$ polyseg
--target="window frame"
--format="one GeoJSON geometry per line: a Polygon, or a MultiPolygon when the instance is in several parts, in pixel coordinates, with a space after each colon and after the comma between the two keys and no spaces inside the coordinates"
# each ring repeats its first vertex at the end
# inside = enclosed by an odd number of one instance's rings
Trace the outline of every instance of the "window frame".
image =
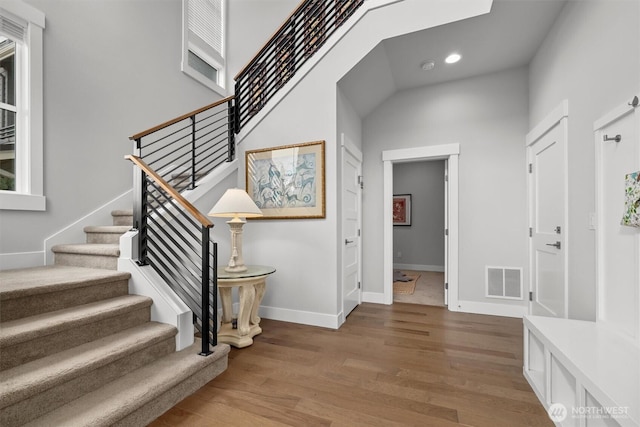
{"type": "Polygon", "coordinates": [[[194,34],[190,33],[188,13],[188,4],[190,0],[182,0],[182,52],[181,71],[205,86],[209,88],[224,97],[228,95],[226,87],[226,22],[227,0],[221,0],[221,18],[222,32],[221,53],[216,50],[194,34]],[[217,82],[210,80],[194,68],[189,65],[189,51],[197,56],[204,62],[213,68],[217,70],[217,82]],[[210,54],[205,51],[210,49],[214,53],[210,54]]]}
{"type": "Polygon", "coordinates": [[[16,50],[16,61],[19,61],[17,80],[17,88],[16,147],[16,191],[0,190],[0,210],[19,210],[42,211],[46,210],[46,199],[44,195],[43,121],[43,31],[45,27],[45,14],[22,1],[0,3],[0,15],[15,22],[24,24],[25,28],[24,42],[16,50]]]}

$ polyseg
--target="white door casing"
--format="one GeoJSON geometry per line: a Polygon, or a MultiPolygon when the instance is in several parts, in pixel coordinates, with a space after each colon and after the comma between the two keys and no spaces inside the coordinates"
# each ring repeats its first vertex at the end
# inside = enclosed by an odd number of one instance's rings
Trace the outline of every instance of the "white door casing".
{"type": "Polygon", "coordinates": [[[622,104],[594,123],[596,162],[596,258],[597,320],[630,337],[640,344],[640,228],[621,225],[621,221],[625,206],[625,175],[640,171],[640,114],[631,102],[622,104]]]}
{"type": "Polygon", "coordinates": [[[449,253],[448,255],[449,247],[449,239],[448,208],[449,201],[448,170],[448,160],[445,160],[444,189],[444,231],[444,271],[444,299],[443,304],[448,307],[448,263],[449,253]]]}
{"type": "Polygon", "coordinates": [[[458,187],[458,170],[460,147],[458,143],[383,151],[382,155],[383,165],[383,257],[383,303],[389,305],[393,303],[393,214],[392,210],[393,200],[393,164],[403,162],[437,160],[446,160],[448,180],[447,193],[446,222],[448,229],[447,250],[445,268],[445,275],[448,285],[447,297],[449,310],[458,312],[458,187]]]}
{"type": "Polygon", "coordinates": [[[361,228],[361,221],[362,191],[361,186],[362,154],[353,143],[351,143],[346,135],[342,134],[342,228],[342,239],[341,243],[342,249],[342,310],[341,323],[354,308],[361,303],[362,298],[361,283],[361,261],[362,253],[360,232],[361,228]]]}
{"type": "Polygon", "coordinates": [[[568,102],[564,101],[527,135],[526,140],[529,172],[528,187],[529,219],[529,238],[530,288],[531,294],[529,310],[530,314],[566,318],[568,314],[568,258],[567,254],[568,226],[567,124],[568,118],[568,102]]]}

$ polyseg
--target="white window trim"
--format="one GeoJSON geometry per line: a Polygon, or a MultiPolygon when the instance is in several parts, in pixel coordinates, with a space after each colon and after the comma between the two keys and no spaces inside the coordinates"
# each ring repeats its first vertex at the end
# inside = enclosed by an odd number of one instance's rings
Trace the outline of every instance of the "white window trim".
{"type": "Polygon", "coordinates": [[[28,23],[25,37],[26,41],[26,53],[22,59],[24,74],[20,77],[26,80],[20,102],[21,117],[17,125],[26,137],[20,141],[27,143],[16,144],[18,167],[20,178],[20,184],[16,191],[0,191],[0,210],[23,210],[44,211],[46,207],[46,199],[44,195],[43,124],[43,30],[45,26],[45,15],[40,11],[21,1],[3,2],[0,6],[0,13],[8,17],[14,16],[28,23]]]}
{"type": "Polygon", "coordinates": [[[188,0],[182,0],[182,53],[181,70],[190,77],[224,97],[228,96],[228,92],[225,87],[226,85],[226,29],[227,21],[226,4],[227,0],[222,0],[222,22],[223,30],[222,49],[223,63],[213,58],[201,50],[197,45],[190,43],[189,38],[188,9],[188,0]],[[189,51],[193,52],[203,60],[216,68],[218,72],[218,82],[223,84],[217,84],[204,76],[201,73],[189,66],[188,57],[189,51]]]}

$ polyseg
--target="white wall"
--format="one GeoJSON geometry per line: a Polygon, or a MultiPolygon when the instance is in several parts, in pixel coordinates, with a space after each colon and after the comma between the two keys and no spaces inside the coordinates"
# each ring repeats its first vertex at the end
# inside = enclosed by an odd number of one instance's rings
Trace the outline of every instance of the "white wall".
{"type": "Polygon", "coordinates": [[[494,265],[526,268],[527,261],[526,230],[526,179],[524,138],[528,124],[528,78],[526,68],[519,68],[459,81],[396,93],[363,120],[364,174],[368,179],[364,194],[364,222],[363,243],[364,273],[363,282],[365,291],[383,293],[382,216],[374,213],[383,211],[382,196],[383,176],[381,154],[383,150],[455,143],[460,143],[459,172],[459,300],[525,306],[525,301],[511,302],[485,298],[484,271],[486,265],[494,265]]]}
{"type": "Polygon", "coordinates": [[[343,132],[358,149],[362,150],[362,121],[349,99],[344,94],[343,90],[337,85],[337,117],[336,119],[338,132],[336,136],[339,140],[343,132]]]}
{"type": "MultiPolygon", "coordinates": [[[[240,134],[239,157],[243,157],[246,150],[318,140],[326,140],[326,218],[313,220],[250,221],[252,237],[242,243],[252,254],[251,258],[245,257],[246,262],[274,265],[278,270],[268,281],[268,290],[263,301],[264,317],[337,327],[339,318],[338,293],[340,273],[336,254],[339,250],[339,207],[337,203],[339,155],[338,126],[338,99],[337,82],[361,59],[383,39],[486,12],[490,3],[476,1],[431,1],[406,0],[391,5],[373,9],[334,46],[324,45],[313,58],[324,58],[318,63],[305,65],[285,87],[281,100],[272,99],[268,114],[263,112],[253,118],[253,123],[240,134]]],[[[371,0],[365,3],[364,7],[387,2],[371,0]]],[[[346,31],[346,24],[336,34],[346,31]]],[[[239,176],[244,176],[243,166],[239,176]]]]}
{"type": "Polygon", "coordinates": [[[44,184],[47,207],[45,212],[0,211],[0,255],[42,252],[44,239],[132,187],[132,165],[122,158],[133,150],[128,136],[221,98],[180,71],[181,49],[181,0],[138,1],[81,0],[26,0],[46,14],[46,26],[44,33],[44,184]]]}
{"type": "Polygon", "coordinates": [[[569,195],[569,316],[573,318],[595,320],[595,232],[588,228],[590,213],[595,212],[595,154],[593,128],[594,121],[621,103],[629,101],[640,89],[640,2],[636,0],[590,0],[568,2],[532,62],[530,68],[530,99],[529,128],[533,128],[542,118],[564,99],[569,100],[568,136],[569,195]]]}
{"type": "Polygon", "coordinates": [[[393,168],[393,194],[411,194],[411,226],[393,226],[393,248],[394,264],[422,266],[427,270],[440,271],[444,266],[444,235],[445,221],[444,216],[445,204],[444,185],[445,161],[427,161],[395,164],[393,168]]]}

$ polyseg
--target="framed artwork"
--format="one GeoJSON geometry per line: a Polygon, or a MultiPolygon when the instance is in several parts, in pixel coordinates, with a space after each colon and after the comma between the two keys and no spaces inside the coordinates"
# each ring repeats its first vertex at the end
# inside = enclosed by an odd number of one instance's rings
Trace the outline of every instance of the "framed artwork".
{"type": "Polygon", "coordinates": [[[263,213],[262,217],[251,219],[292,219],[325,218],[325,141],[316,141],[312,142],[249,151],[245,152],[246,191],[263,213]]]}
{"type": "Polygon", "coordinates": [[[621,223],[622,225],[636,227],[640,227],[640,171],[631,173],[625,175],[625,205],[623,217],[621,223]]]}
{"type": "Polygon", "coordinates": [[[411,194],[404,194],[400,195],[393,195],[393,226],[411,226],[411,194]]]}

